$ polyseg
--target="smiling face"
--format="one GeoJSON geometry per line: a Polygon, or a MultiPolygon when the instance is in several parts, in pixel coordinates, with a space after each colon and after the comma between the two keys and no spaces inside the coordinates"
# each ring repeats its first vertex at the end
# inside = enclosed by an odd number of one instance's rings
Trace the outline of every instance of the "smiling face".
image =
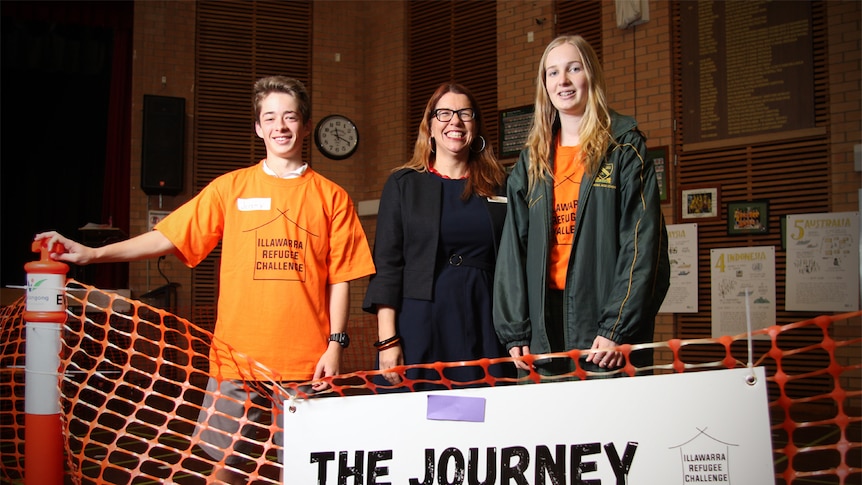
{"type": "Polygon", "coordinates": [[[293,95],[279,92],[273,92],[265,97],[260,103],[260,115],[255,124],[256,133],[264,142],[267,153],[267,158],[278,158],[290,160],[301,159],[303,141],[310,131],[308,127],[303,124],[301,115],[298,109],[298,103],[293,95]]]}
{"type": "MultiPolygon", "coordinates": [[[[476,135],[477,124],[475,119],[464,121],[456,114],[447,122],[440,122],[432,113],[430,129],[432,137],[436,144],[437,157],[448,156],[465,159],[469,154],[470,146],[476,135]]],[[[454,111],[465,109],[476,109],[471,104],[468,95],[446,92],[435,105],[434,110],[442,109],[454,111]]]]}
{"type": "Polygon", "coordinates": [[[580,53],[574,45],[566,42],[552,49],[548,53],[545,64],[545,86],[552,105],[562,114],[576,116],[582,116],[585,111],[589,94],[589,82],[580,53]]]}

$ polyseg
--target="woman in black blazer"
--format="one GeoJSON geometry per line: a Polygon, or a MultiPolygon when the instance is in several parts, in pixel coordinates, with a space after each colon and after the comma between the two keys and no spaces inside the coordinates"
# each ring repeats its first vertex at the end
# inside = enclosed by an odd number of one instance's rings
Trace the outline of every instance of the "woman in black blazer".
{"type": "MultiPolygon", "coordinates": [[[[443,84],[434,93],[426,106],[412,158],[389,177],[381,195],[374,249],[375,275],[371,278],[363,305],[365,311],[378,314],[378,364],[380,369],[423,363],[463,361],[507,356],[493,328],[491,294],[496,253],[506,212],[505,173],[486,140],[483,121],[474,96],[460,84],[443,84]]],[[[452,379],[455,386],[484,377],[482,368],[449,369],[443,377],[432,371],[412,370],[405,375],[412,381],[452,379]]],[[[383,377],[393,386],[402,381],[396,372],[385,372],[383,377]]],[[[410,383],[413,389],[437,388],[414,382],[410,383]]]]}

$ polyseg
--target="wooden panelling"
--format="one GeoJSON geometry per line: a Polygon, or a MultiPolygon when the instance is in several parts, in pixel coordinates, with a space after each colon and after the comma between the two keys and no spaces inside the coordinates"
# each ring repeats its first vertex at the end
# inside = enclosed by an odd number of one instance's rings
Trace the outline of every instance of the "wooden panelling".
{"type": "MultiPolygon", "coordinates": [[[[675,336],[684,339],[707,337],[711,336],[710,249],[716,248],[772,245],[776,250],[776,324],[794,323],[817,315],[813,313],[785,311],[786,254],[782,247],[781,220],[789,214],[829,212],[830,208],[830,176],[828,134],[828,91],[826,66],[824,2],[814,1],[812,5],[815,127],[802,132],[739,145],[739,140],[717,141],[707,147],[685,146],[680,142],[687,122],[681,96],[682,89],[679,8],[686,2],[671,2],[672,12],[674,75],[674,116],[677,121],[675,152],[678,158],[673,179],[677,185],[673,202],[679,210],[678,189],[682,186],[714,186],[720,189],[721,220],[698,223],[699,265],[699,313],[676,315],[675,336]],[[763,199],[769,202],[769,234],[730,237],[727,233],[726,203],[763,199]]],[[[800,347],[819,341],[820,335],[802,332],[791,332],[782,337],[788,347],[800,347]]],[[[685,356],[692,361],[720,360],[724,357],[723,348],[710,349],[700,346],[685,356]]],[[[810,387],[809,392],[827,391],[819,388],[827,382],[813,380],[801,385],[810,387]]],[[[823,356],[807,355],[800,365],[814,367],[812,360],[823,356]]],[[[734,350],[734,357],[744,361],[744,346],[734,350]]],[[[758,343],[755,354],[766,348],[758,343]]]]}
{"type": "Polygon", "coordinates": [[[484,117],[485,127],[489,137],[488,144],[493,147],[498,147],[497,96],[497,63],[496,2],[460,2],[420,0],[409,2],[407,10],[408,34],[408,130],[407,159],[411,155],[424,109],[430,97],[440,84],[451,81],[462,84],[474,94],[484,117]]]}
{"type": "MultiPolygon", "coordinates": [[[[248,166],[265,157],[265,149],[253,130],[252,87],[257,79],[270,75],[286,75],[303,81],[310,93],[311,53],[311,23],[312,3],[307,1],[286,2],[264,1],[207,1],[197,3],[196,48],[196,85],[195,96],[193,176],[194,190],[198,192],[216,177],[233,170],[248,166]]],[[[215,308],[218,294],[218,267],[221,251],[220,245],[194,269],[192,299],[194,308],[215,308]]],[[[306,142],[304,159],[308,160],[308,146],[306,142]]]]}
{"type": "Polygon", "coordinates": [[[600,62],[603,62],[602,23],[602,6],[600,0],[561,0],[556,2],[556,35],[576,34],[581,36],[588,41],[595,51],[600,62]]]}

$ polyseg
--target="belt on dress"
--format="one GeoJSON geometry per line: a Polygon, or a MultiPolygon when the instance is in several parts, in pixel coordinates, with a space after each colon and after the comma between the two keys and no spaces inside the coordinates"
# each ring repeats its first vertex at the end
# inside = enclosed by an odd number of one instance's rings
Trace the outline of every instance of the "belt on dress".
{"type": "Polygon", "coordinates": [[[467,257],[457,254],[453,254],[448,257],[447,263],[452,266],[466,266],[473,267],[489,271],[494,271],[494,264],[482,259],[467,257]]]}

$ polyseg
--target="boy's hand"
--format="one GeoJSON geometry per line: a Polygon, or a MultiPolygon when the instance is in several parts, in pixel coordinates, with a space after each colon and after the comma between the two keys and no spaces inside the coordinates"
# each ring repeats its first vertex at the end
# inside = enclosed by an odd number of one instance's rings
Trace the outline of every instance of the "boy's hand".
{"type": "MultiPolygon", "coordinates": [[[[324,377],[328,377],[338,375],[340,367],[342,349],[340,345],[336,342],[330,342],[329,346],[320,359],[317,364],[313,378],[314,382],[324,377]]],[[[329,388],[329,384],[325,382],[317,382],[311,385],[314,391],[321,391],[329,388]]]]}
{"type": "Polygon", "coordinates": [[[34,239],[36,241],[48,240],[45,244],[52,249],[57,242],[64,247],[65,252],[57,253],[53,252],[49,254],[52,260],[73,263],[79,265],[85,265],[91,263],[94,257],[94,250],[90,248],[65,237],[54,231],[37,234],[34,239]]]}

